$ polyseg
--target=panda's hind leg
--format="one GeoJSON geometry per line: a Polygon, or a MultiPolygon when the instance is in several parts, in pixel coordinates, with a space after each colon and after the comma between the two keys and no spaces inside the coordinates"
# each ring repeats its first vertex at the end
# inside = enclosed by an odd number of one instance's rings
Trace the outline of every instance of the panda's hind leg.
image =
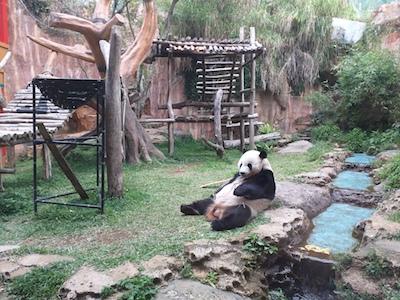
{"type": "Polygon", "coordinates": [[[211,224],[212,230],[218,231],[227,230],[244,226],[250,220],[251,216],[251,208],[246,205],[241,204],[237,206],[233,206],[226,209],[223,218],[218,220],[214,220],[211,224]]]}
{"type": "Polygon", "coordinates": [[[212,204],[213,204],[213,200],[212,196],[210,197],[202,200],[196,201],[188,205],[181,205],[180,210],[183,214],[188,215],[204,215],[206,212],[208,207],[212,204]]]}

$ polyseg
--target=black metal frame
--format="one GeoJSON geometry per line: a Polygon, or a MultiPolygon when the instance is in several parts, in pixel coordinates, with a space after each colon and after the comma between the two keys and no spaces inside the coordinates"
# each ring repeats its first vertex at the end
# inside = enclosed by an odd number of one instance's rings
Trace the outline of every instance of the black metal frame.
{"type": "MultiPolygon", "coordinates": [[[[105,112],[104,81],[100,80],[76,79],[55,79],[35,78],[32,80],[33,122],[33,202],[35,215],[38,209],[38,204],[52,204],[66,206],[98,209],[102,214],[104,211],[105,189],[105,125],[100,116],[99,111],[104,116],[105,112]],[[70,138],[56,139],[52,140],[52,144],[70,145],[96,147],[96,187],[87,189],[84,191],[97,191],[98,205],[73,202],[59,202],[50,200],[75,194],[78,193],[75,191],[69,192],[61,194],[43,197],[38,196],[37,186],[38,182],[37,177],[37,146],[47,144],[44,140],[38,138],[36,116],[36,88],[40,88],[43,95],[47,95],[52,102],[59,104],[61,99],[51,99],[53,98],[44,90],[47,83],[51,87],[59,80],[68,83],[72,82],[72,87],[74,82],[86,83],[94,87],[95,95],[90,96],[96,97],[96,136],[80,138],[70,138]],[[95,140],[95,144],[90,142],[95,140]],[[37,86],[40,82],[41,87],[37,86]]],[[[82,104],[90,100],[88,95],[84,95],[76,100],[82,104]],[[82,102],[82,97],[86,98],[82,102]]],[[[72,99],[63,98],[62,100],[67,108],[68,106],[67,101],[72,99]]],[[[77,108],[76,101],[71,101],[75,104],[69,108],[77,108]]]]}

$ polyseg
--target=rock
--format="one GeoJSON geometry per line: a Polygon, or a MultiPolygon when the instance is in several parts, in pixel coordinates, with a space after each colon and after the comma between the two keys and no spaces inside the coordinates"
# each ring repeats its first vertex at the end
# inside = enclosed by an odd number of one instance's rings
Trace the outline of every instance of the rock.
{"type": "Polygon", "coordinates": [[[389,33],[382,38],[381,47],[388,50],[394,54],[397,55],[400,50],[400,32],[392,32],[390,33],[389,33]]]}
{"type": "Polygon", "coordinates": [[[320,172],[330,177],[331,178],[335,178],[337,175],[337,171],[335,167],[331,167],[325,166],[320,169],[320,172]]]}
{"type": "Polygon", "coordinates": [[[400,150],[385,150],[387,151],[380,152],[377,156],[377,160],[385,162],[390,160],[394,158],[395,156],[400,155],[400,150]]]}
{"type": "Polygon", "coordinates": [[[387,219],[387,217],[379,213],[375,213],[371,218],[363,222],[359,225],[357,227],[361,226],[363,229],[361,244],[365,245],[370,242],[378,239],[383,238],[389,237],[398,234],[400,231],[400,223],[393,222],[387,219]]]}
{"type": "Polygon", "coordinates": [[[48,255],[34,254],[30,254],[19,259],[18,262],[21,265],[27,267],[43,267],[57,262],[66,261],[71,261],[75,260],[72,257],[56,255],[48,255]]]}
{"type": "Polygon", "coordinates": [[[5,255],[13,251],[14,250],[19,249],[20,246],[16,245],[0,245],[0,256],[1,256],[5,255]]]}
{"type": "Polygon", "coordinates": [[[342,279],[344,283],[350,286],[353,290],[359,294],[379,295],[380,291],[379,285],[373,280],[368,278],[364,275],[362,271],[357,268],[351,267],[342,274],[342,279]]]}
{"type": "Polygon", "coordinates": [[[88,267],[82,267],[69,279],[64,283],[59,292],[59,297],[62,299],[74,300],[77,299],[87,299],[85,298],[88,294],[93,297],[99,297],[104,287],[111,286],[115,283],[113,279],[109,276],[105,274],[88,267]]]}
{"type": "Polygon", "coordinates": [[[290,143],[286,146],[278,151],[278,153],[282,154],[297,153],[304,153],[308,151],[309,149],[313,147],[313,145],[311,142],[304,140],[300,140],[295,142],[290,143]]]}
{"type": "Polygon", "coordinates": [[[302,242],[311,230],[311,223],[306,214],[303,210],[284,207],[272,210],[267,210],[264,214],[265,217],[270,220],[268,224],[261,225],[251,231],[256,234],[261,238],[267,241],[272,242],[282,247],[297,245],[302,242]]]}
{"type": "Polygon", "coordinates": [[[330,193],[328,189],[312,185],[299,183],[294,183],[285,181],[283,182],[277,182],[276,199],[281,202],[285,206],[291,208],[297,208],[301,209],[306,212],[307,215],[310,219],[316,216],[325,210],[330,205],[332,201],[330,193]]]}
{"type": "Polygon", "coordinates": [[[300,174],[295,176],[296,180],[297,180],[303,183],[312,184],[318,186],[325,186],[331,182],[332,180],[331,176],[329,176],[326,172],[322,172],[319,171],[315,172],[308,172],[300,174]]]}
{"type": "Polygon", "coordinates": [[[137,266],[129,262],[127,262],[107,272],[107,275],[111,277],[114,282],[117,282],[122,280],[125,279],[137,276],[139,273],[137,266]]]}
{"type": "Polygon", "coordinates": [[[361,248],[356,252],[355,256],[364,262],[369,253],[374,252],[380,257],[384,258],[388,262],[389,262],[392,268],[400,268],[400,241],[394,240],[384,239],[380,239],[382,240],[377,240],[372,242],[361,248]]]}
{"type": "Polygon", "coordinates": [[[183,262],[175,257],[157,255],[142,264],[143,270],[144,268],[143,274],[152,278],[155,284],[162,284],[174,278],[179,272],[183,266],[183,262]]]}
{"type": "Polygon", "coordinates": [[[5,277],[9,277],[11,273],[17,270],[20,266],[17,264],[13,262],[6,260],[1,260],[0,263],[0,275],[5,277]]]}
{"type": "Polygon", "coordinates": [[[373,16],[372,24],[377,25],[396,25],[396,26],[400,25],[400,3],[396,2],[392,3],[386,4],[381,5],[374,13],[373,16]]]}
{"type": "Polygon", "coordinates": [[[332,198],[334,203],[345,203],[363,207],[370,208],[374,207],[380,202],[382,198],[382,194],[378,192],[363,191],[357,190],[344,189],[334,188],[332,191],[332,198]]]}
{"type": "Polygon", "coordinates": [[[399,211],[400,209],[400,189],[397,190],[388,195],[387,199],[378,205],[378,211],[383,214],[390,214],[396,211],[399,211]]]}
{"type": "Polygon", "coordinates": [[[267,287],[261,282],[263,275],[259,270],[251,270],[246,266],[246,262],[251,259],[251,255],[242,251],[242,243],[236,240],[232,242],[221,240],[211,241],[213,240],[200,240],[186,243],[184,249],[188,261],[192,266],[193,276],[199,279],[205,279],[210,271],[218,274],[216,286],[218,288],[231,291],[242,295],[254,297],[264,295],[267,287]]]}
{"type": "Polygon", "coordinates": [[[240,296],[231,292],[222,291],[212,287],[193,280],[175,280],[166,287],[161,289],[156,296],[154,300],[187,300],[191,299],[196,300],[250,300],[249,298],[240,296]]]}

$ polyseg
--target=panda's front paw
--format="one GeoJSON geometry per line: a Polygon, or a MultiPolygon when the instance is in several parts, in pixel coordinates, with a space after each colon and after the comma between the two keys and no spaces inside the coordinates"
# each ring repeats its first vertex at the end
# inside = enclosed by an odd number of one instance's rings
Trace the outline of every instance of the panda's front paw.
{"type": "Polygon", "coordinates": [[[239,186],[235,189],[233,193],[235,196],[242,197],[246,195],[246,191],[247,191],[246,187],[242,185],[239,186]]]}
{"type": "Polygon", "coordinates": [[[212,230],[217,231],[222,231],[226,229],[224,226],[223,222],[222,222],[219,220],[215,220],[211,222],[211,226],[212,230]]]}

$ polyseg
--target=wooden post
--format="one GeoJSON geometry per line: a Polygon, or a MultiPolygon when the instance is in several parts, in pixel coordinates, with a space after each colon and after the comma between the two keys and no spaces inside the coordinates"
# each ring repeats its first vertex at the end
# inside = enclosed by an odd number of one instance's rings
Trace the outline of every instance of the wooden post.
{"type": "Polygon", "coordinates": [[[69,165],[60,151],[54,143],[52,143],[52,139],[49,133],[45,127],[43,123],[37,123],[37,127],[40,133],[50,150],[59,166],[70,181],[74,188],[80,196],[81,199],[88,199],[89,197],[72,171],[69,165]]]}
{"type": "MultiPolygon", "coordinates": [[[[244,68],[243,66],[245,62],[245,56],[243,53],[241,56],[240,81],[241,101],[242,102],[246,101],[245,100],[245,96],[244,91],[245,87],[244,76],[244,68]]],[[[243,154],[245,150],[245,124],[243,119],[241,119],[240,122],[240,150],[243,154]]],[[[243,41],[245,38],[244,27],[240,27],[240,41],[243,41]]],[[[244,113],[244,109],[242,106],[240,109],[240,113],[244,113]]]]}
{"type": "Polygon", "coordinates": [[[51,51],[50,54],[47,59],[45,64],[41,75],[48,76],[53,76],[53,70],[54,62],[57,57],[58,53],[54,51],[51,51]]]}
{"type": "Polygon", "coordinates": [[[122,141],[121,126],[121,81],[120,77],[121,47],[121,37],[116,28],[112,29],[110,44],[109,61],[106,73],[105,100],[105,119],[106,141],[106,158],[107,172],[108,194],[112,197],[121,197],[123,194],[123,157],[121,145],[122,141]]]}
{"type": "MultiPolygon", "coordinates": [[[[172,72],[172,54],[169,54],[168,59],[168,84],[167,97],[167,101],[168,115],[169,119],[174,119],[174,115],[171,96],[172,80],[173,75],[172,72]]],[[[168,122],[168,151],[170,156],[172,156],[174,152],[174,123],[172,122],[168,122]]]]}
{"type": "Polygon", "coordinates": [[[45,144],[43,144],[42,149],[43,168],[43,178],[46,180],[50,179],[52,176],[52,163],[49,149],[47,145],[45,144]]]}
{"type": "Polygon", "coordinates": [[[219,146],[217,149],[217,155],[221,158],[223,157],[224,153],[224,148],[222,136],[221,114],[221,104],[223,96],[223,90],[219,89],[216,94],[215,96],[214,103],[214,125],[215,135],[216,141],[219,146]]]}
{"type": "MultiPolygon", "coordinates": [[[[249,114],[252,115],[255,113],[255,109],[256,87],[256,67],[255,54],[252,54],[251,83],[251,92],[250,103],[249,114]]],[[[255,135],[254,121],[253,119],[249,119],[249,146],[251,150],[255,149],[254,135],[255,135]]],[[[255,29],[254,27],[250,27],[250,41],[251,45],[255,45],[255,29]]]]}

